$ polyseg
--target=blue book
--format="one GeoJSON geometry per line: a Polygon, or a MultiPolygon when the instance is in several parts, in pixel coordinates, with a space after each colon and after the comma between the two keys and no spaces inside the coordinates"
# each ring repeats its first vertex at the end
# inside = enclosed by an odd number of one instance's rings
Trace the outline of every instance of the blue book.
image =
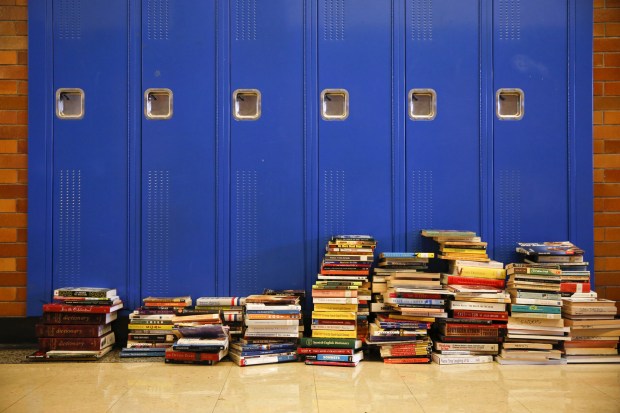
{"type": "Polygon", "coordinates": [[[523,305],[511,304],[511,312],[525,312],[540,313],[557,314],[561,314],[561,306],[554,306],[532,305],[523,305]]]}

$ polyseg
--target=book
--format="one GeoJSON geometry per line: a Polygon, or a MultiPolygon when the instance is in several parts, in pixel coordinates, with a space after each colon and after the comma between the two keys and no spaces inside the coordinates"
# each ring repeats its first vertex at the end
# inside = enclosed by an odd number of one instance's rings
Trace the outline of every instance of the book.
{"type": "Polygon", "coordinates": [[[83,305],[69,305],[54,303],[43,304],[43,312],[48,313],[52,312],[57,313],[81,313],[100,314],[111,313],[119,310],[124,307],[122,303],[112,306],[83,305]]]}
{"type": "Polygon", "coordinates": [[[117,319],[118,315],[118,312],[108,313],[102,313],[98,314],[94,313],[82,313],[76,314],[72,313],[48,312],[42,315],[41,321],[45,324],[74,324],[85,325],[108,324],[117,319]]]}
{"type": "Polygon", "coordinates": [[[245,303],[245,297],[200,297],[196,299],[196,306],[243,306],[245,303]]]}
{"type": "Polygon", "coordinates": [[[328,338],[302,337],[300,340],[301,347],[309,347],[332,348],[358,349],[362,347],[362,341],[358,339],[328,338]]]}
{"type": "Polygon", "coordinates": [[[77,338],[84,337],[100,337],[112,331],[111,324],[99,325],[87,325],[69,324],[65,325],[59,324],[37,324],[35,327],[35,335],[38,337],[55,337],[68,338],[73,337],[77,338]]]}
{"type": "Polygon", "coordinates": [[[508,320],[508,312],[504,311],[489,311],[467,310],[453,310],[453,317],[458,318],[470,318],[487,320],[506,321],[508,320]]]}
{"type": "Polygon", "coordinates": [[[519,242],[516,252],[529,256],[568,256],[583,255],[584,251],[568,241],[560,241],[558,242],[526,243],[519,242]]]}
{"type": "Polygon", "coordinates": [[[433,362],[441,365],[450,364],[474,364],[489,363],[493,362],[493,356],[489,355],[465,355],[461,356],[451,355],[446,355],[434,353],[433,352],[432,357],[433,362]]]}
{"type": "Polygon", "coordinates": [[[111,298],[117,296],[117,290],[108,288],[84,287],[65,287],[54,290],[54,296],[63,297],[86,297],[107,298],[111,298]]]}
{"type": "Polygon", "coordinates": [[[245,366],[265,364],[280,363],[292,361],[297,361],[297,356],[296,352],[285,352],[276,354],[272,354],[257,356],[241,356],[233,352],[229,352],[228,356],[234,363],[240,366],[245,366]]]}
{"type": "Polygon", "coordinates": [[[383,359],[384,364],[415,364],[430,363],[431,360],[429,356],[421,356],[417,357],[388,357],[383,359]]]}
{"type": "Polygon", "coordinates": [[[39,350],[43,351],[58,350],[70,350],[74,351],[77,350],[98,351],[106,347],[111,346],[115,343],[115,336],[113,332],[110,332],[104,336],[93,338],[83,338],[85,337],[76,338],[44,337],[38,339],[39,345],[39,350]]]}
{"type": "Polygon", "coordinates": [[[305,364],[308,365],[332,366],[345,367],[355,367],[357,366],[359,362],[347,362],[329,361],[307,360],[305,360],[305,364]]]}
{"type": "Polygon", "coordinates": [[[447,274],[443,274],[441,278],[442,284],[457,285],[479,285],[493,287],[500,289],[503,289],[505,285],[505,281],[501,279],[489,279],[485,278],[465,277],[451,275],[447,274]]]}
{"type": "Polygon", "coordinates": [[[178,351],[171,349],[166,349],[165,354],[166,360],[183,361],[214,361],[216,362],[222,360],[228,353],[227,349],[220,350],[219,352],[205,352],[183,351],[178,351]]]}
{"type": "Polygon", "coordinates": [[[26,356],[27,359],[33,361],[91,361],[100,359],[112,350],[112,345],[99,350],[87,351],[53,350],[47,352],[39,350],[30,355],[26,356]]]}
{"type": "Polygon", "coordinates": [[[506,304],[502,303],[487,303],[464,301],[450,301],[450,309],[455,310],[463,310],[486,311],[506,311],[506,304]]]}

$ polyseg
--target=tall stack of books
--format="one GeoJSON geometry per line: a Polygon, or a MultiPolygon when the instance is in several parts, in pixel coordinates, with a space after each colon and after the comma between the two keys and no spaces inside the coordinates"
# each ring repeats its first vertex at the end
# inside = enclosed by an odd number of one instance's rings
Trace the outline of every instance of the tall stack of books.
{"type": "Polygon", "coordinates": [[[196,299],[196,304],[194,308],[194,313],[206,312],[204,313],[215,312],[220,314],[223,325],[229,327],[229,333],[232,342],[236,341],[242,337],[243,331],[243,313],[245,301],[245,297],[200,297],[196,299]]]}
{"type": "Polygon", "coordinates": [[[569,364],[578,363],[620,363],[620,357],[618,353],[618,342],[620,338],[620,319],[616,318],[617,314],[617,308],[614,301],[597,298],[596,293],[592,292],[588,297],[573,297],[563,298],[562,313],[565,323],[570,329],[570,341],[564,341],[563,346],[564,357],[569,364]]]}
{"type": "Polygon", "coordinates": [[[508,315],[506,307],[510,300],[504,289],[505,285],[505,271],[502,263],[490,260],[486,251],[487,243],[482,241],[476,233],[471,231],[445,230],[424,230],[421,235],[431,238],[439,244],[439,257],[447,266],[447,270],[442,276],[442,285],[454,294],[448,305],[449,317],[435,324],[434,329],[434,346],[433,361],[442,364],[459,364],[492,363],[494,355],[499,354],[499,345],[505,337],[508,315]]]}
{"type": "Polygon", "coordinates": [[[243,339],[231,347],[229,354],[230,359],[240,366],[277,363],[297,360],[297,354],[296,350],[299,337],[299,321],[301,317],[301,307],[298,296],[288,295],[251,295],[246,298],[245,307],[245,321],[246,328],[243,339]]]}
{"type": "MultiPolygon", "coordinates": [[[[167,349],[165,353],[165,363],[172,363],[213,365],[221,360],[228,354],[229,348],[229,331],[228,327],[222,325],[218,315],[216,314],[210,314],[218,317],[213,319],[211,323],[203,322],[206,321],[188,323],[185,321],[178,322],[177,327],[180,337],[171,349],[167,349]]],[[[195,316],[185,316],[188,317],[197,317],[195,316]]]]}
{"type": "Polygon", "coordinates": [[[383,303],[389,308],[389,312],[374,313],[374,320],[370,325],[368,343],[378,348],[384,363],[399,364],[430,363],[431,342],[428,333],[432,323],[438,318],[445,317],[445,297],[447,293],[441,286],[439,273],[427,272],[429,259],[434,257],[433,253],[384,252],[380,254],[378,265],[372,276],[386,279],[386,290],[383,294],[383,303]]]}
{"type": "Polygon", "coordinates": [[[143,299],[143,305],[130,314],[128,327],[129,331],[127,346],[121,350],[120,356],[124,358],[129,357],[164,357],[166,349],[171,347],[177,338],[175,334],[173,318],[192,305],[192,300],[190,296],[181,296],[179,297],[147,297],[143,299]]]}
{"type": "Polygon", "coordinates": [[[116,289],[88,287],[67,287],[54,290],[54,303],[43,304],[43,314],[42,323],[36,325],[36,329],[39,345],[38,351],[27,357],[32,360],[97,360],[109,352],[115,343],[115,335],[112,329],[112,322],[117,318],[118,312],[123,306],[122,301],[118,295],[116,289]]]}
{"type": "Polygon", "coordinates": [[[326,253],[321,264],[321,268],[316,285],[333,286],[353,285],[357,286],[358,294],[355,299],[347,300],[341,300],[348,297],[336,297],[336,301],[328,297],[317,297],[318,301],[314,298],[314,311],[356,311],[356,330],[357,338],[364,340],[368,332],[368,318],[370,313],[371,287],[369,276],[374,259],[374,253],[377,243],[371,235],[334,235],[328,241],[326,247],[326,253]]]}

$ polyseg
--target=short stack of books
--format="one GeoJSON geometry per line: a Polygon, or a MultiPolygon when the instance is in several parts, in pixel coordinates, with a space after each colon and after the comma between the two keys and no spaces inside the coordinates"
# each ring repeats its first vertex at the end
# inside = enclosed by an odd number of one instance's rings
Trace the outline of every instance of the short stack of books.
{"type": "Polygon", "coordinates": [[[422,236],[433,240],[438,243],[439,253],[438,258],[446,260],[460,260],[488,262],[489,258],[486,252],[487,243],[480,240],[476,233],[472,231],[456,230],[428,229],[420,231],[422,236]]]}
{"type": "Polygon", "coordinates": [[[322,297],[314,301],[314,311],[355,311],[357,316],[356,329],[357,338],[365,340],[368,330],[368,318],[370,313],[371,287],[369,276],[374,259],[374,253],[377,243],[371,235],[334,235],[328,241],[326,247],[326,253],[322,262],[317,285],[337,286],[356,285],[358,290],[358,296],[353,300],[331,300],[327,297],[322,297]]]}
{"type": "Polygon", "coordinates": [[[620,338],[620,319],[616,318],[617,314],[617,308],[614,301],[596,298],[596,293],[592,292],[589,297],[581,298],[563,298],[562,313],[565,323],[570,329],[570,341],[564,341],[563,351],[565,359],[569,364],[578,363],[620,363],[620,357],[618,353],[618,342],[620,338]]]}
{"type": "Polygon", "coordinates": [[[196,301],[194,309],[193,309],[195,313],[206,312],[218,312],[220,315],[222,320],[222,324],[229,327],[229,333],[232,343],[242,337],[243,331],[243,313],[245,301],[245,297],[198,297],[196,301]]]}
{"type": "Polygon", "coordinates": [[[165,351],[165,362],[169,363],[213,365],[220,361],[228,354],[229,348],[229,328],[219,323],[187,325],[181,324],[177,326],[180,337],[173,346],[165,351]]]}
{"type": "Polygon", "coordinates": [[[176,339],[173,318],[192,305],[192,300],[190,296],[182,296],[178,297],[147,297],[143,299],[143,305],[132,312],[129,317],[130,319],[128,327],[129,332],[127,346],[121,350],[120,356],[124,358],[133,357],[164,357],[166,349],[171,347],[176,339]]]}
{"type": "Polygon", "coordinates": [[[435,257],[433,253],[419,252],[385,252],[380,254],[378,266],[374,271],[373,277],[378,276],[386,280],[386,290],[383,294],[383,303],[389,308],[389,312],[374,313],[374,321],[370,325],[368,343],[378,348],[384,363],[399,364],[430,363],[431,342],[428,333],[433,322],[438,318],[445,317],[445,298],[448,294],[441,286],[439,273],[427,273],[429,258],[435,257]]]}
{"type": "Polygon", "coordinates": [[[42,323],[36,325],[36,329],[39,345],[38,351],[28,357],[28,359],[45,361],[54,360],[97,360],[109,352],[115,343],[115,336],[111,324],[117,317],[118,311],[123,307],[123,303],[117,294],[116,289],[88,287],[66,287],[54,290],[54,303],[43,304],[43,314],[42,323]]]}
{"type": "Polygon", "coordinates": [[[264,295],[275,295],[294,296],[298,297],[301,306],[299,324],[299,336],[302,337],[305,332],[304,318],[305,312],[306,292],[305,290],[297,289],[274,289],[266,288],[262,291],[264,295]]]}
{"type": "Polygon", "coordinates": [[[347,339],[339,338],[326,338],[302,337],[300,345],[297,351],[305,361],[305,365],[319,365],[349,367],[355,367],[363,360],[362,341],[354,338],[347,339]]]}
{"type": "Polygon", "coordinates": [[[301,305],[297,296],[289,295],[251,295],[245,298],[245,323],[246,327],[243,338],[233,347],[229,353],[231,360],[240,366],[245,366],[263,364],[279,363],[298,360],[296,350],[299,339],[299,321],[301,317],[301,305]]]}

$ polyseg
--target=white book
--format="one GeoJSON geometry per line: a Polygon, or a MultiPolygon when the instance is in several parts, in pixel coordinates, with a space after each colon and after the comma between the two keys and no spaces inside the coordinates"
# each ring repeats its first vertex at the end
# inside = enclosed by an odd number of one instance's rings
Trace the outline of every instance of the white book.
{"type": "Polygon", "coordinates": [[[493,355],[448,355],[433,353],[432,358],[433,362],[442,365],[466,364],[470,364],[493,363],[493,355]]]}

